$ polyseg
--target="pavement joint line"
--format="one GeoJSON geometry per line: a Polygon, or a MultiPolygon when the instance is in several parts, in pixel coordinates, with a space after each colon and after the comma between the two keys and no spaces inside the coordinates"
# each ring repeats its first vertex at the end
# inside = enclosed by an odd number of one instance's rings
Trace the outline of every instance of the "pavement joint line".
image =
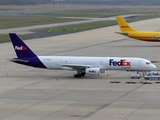
{"type": "Polygon", "coordinates": [[[133,113],[145,104],[144,102],[142,105],[141,105],[137,108],[124,117],[122,118],[127,119],[127,116],[128,118],[130,114],[131,115],[133,113]]]}
{"type": "Polygon", "coordinates": [[[39,103],[37,103],[28,107],[25,108],[17,111],[8,115],[5,116],[1,118],[1,120],[13,115],[23,111],[35,106],[41,103],[43,102],[41,102],[39,103]]]}
{"type": "MultiPolygon", "coordinates": [[[[9,115],[2,117],[1,119],[5,119],[5,118],[13,115],[28,109],[39,104],[46,102],[54,98],[61,96],[62,95],[66,94],[67,93],[70,92],[71,90],[69,90],[59,95],[57,95],[53,97],[48,99],[50,99],[42,100],[42,101],[36,104],[34,104],[35,105],[29,106],[30,107],[25,108],[15,112],[9,115]]],[[[24,87],[30,86],[34,84],[36,84],[39,83],[40,81],[36,81],[37,82],[31,83],[32,84],[25,85],[14,89],[19,89],[19,88],[23,88],[24,87]]],[[[57,111],[53,112],[52,114],[54,113],[57,112],[57,111]]],[[[41,118],[44,119],[46,117],[44,116],[44,118],[41,118]]],[[[62,74],[63,75],[63,74],[62,74]]],[[[41,81],[42,81],[42,80],[41,81]]],[[[12,89],[13,90],[13,89],[12,89]]],[[[69,106],[69,105],[68,105],[69,106]]],[[[62,108],[63,109],[63,108],[62,108]]],[[[58,111],[59,111],[59,110],[58,111]]],[[[48,115],[47,116],[48,116],[48,115]]],[[[40,120],[41,120],[41,119],[40,120]]]]}

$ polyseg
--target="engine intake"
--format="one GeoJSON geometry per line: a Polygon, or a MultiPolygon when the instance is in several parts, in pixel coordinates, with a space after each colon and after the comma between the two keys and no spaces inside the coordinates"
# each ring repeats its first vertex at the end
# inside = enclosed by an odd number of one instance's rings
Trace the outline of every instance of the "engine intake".
{"type": "Polygon", "coordinates": [[[100,71],[100,68],[86,68],[85,71],[86,74],[91,75],[99,75],[100,71]]]}

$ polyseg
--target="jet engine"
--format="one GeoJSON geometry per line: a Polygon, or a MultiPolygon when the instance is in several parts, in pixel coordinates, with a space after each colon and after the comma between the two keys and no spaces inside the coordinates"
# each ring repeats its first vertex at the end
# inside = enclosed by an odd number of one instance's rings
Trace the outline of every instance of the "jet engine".
{"type": "Polygon", "coordinates": [[[99,75],[100,71],[100,68],[86,68],[85,71],[86,74],[91,75],[99,75]]]}

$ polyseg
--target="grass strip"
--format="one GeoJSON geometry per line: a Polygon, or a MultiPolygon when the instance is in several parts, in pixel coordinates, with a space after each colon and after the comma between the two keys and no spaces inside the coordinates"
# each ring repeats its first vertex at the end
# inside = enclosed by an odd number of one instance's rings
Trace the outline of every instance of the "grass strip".
{"type": "MultiPolygon", "coordinates": [[[[9,42],[11,41],[9,35],[5,34],[1,34],[0,37],[0,43],[9,42]]],[[[28,39],[28,37],[23,35],[19,35],[21,39],[24,39],[22,40],[27,39],[28,39]]]]}
{"type": "Polygon", "coordinates": [[[30,26],[38,25],[47,24],[59,23],[66,22],[70,22],[78,20],[79,19],[72,19],[68,18],[68,19],[54,17],[41,15],[42,16],[0,16],[0,29],[11,28],[19,27],[30,26]]]}
{"type": "Polygon", "coordinates": [[[116,25],[117,23],[117,21],[115,20],[111,21],[107,21],[99,22],[88,23],[75,25],[64,26],[62,27],[51,28],[42,30],[39,31],[42,32],[54,32],[58,33],[69,32],[67,33],[78,32],[88,30],[94,29],[98,28],[105,27],[113,25],[116,25]]]}
{"type": "Polygon", "coordinates": [[[63,12],[51,13],[46,13],[32,14],[35,15],[41,15],[50,16],[63,17],[61,16],[66,17],[82,17],[97,18],[103,18],[115,16],[118,14],[114,13],[109,13],[103,12],[99,13],[97,12],[93,13],[95,12],[89,12],[91,13],[84,11],[71,11],[67,12],[63,12]]]}

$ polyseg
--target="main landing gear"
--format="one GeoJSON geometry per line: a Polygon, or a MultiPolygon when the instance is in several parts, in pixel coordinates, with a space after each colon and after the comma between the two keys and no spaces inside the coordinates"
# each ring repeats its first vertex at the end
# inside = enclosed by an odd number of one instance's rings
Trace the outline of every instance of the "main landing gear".
{"type": "Polygon", "coordinates": [[[77,74],[74,75],[74,78],[80,78],[85,76],[85,72],[81,72],[77,71],[77,74]]]}

